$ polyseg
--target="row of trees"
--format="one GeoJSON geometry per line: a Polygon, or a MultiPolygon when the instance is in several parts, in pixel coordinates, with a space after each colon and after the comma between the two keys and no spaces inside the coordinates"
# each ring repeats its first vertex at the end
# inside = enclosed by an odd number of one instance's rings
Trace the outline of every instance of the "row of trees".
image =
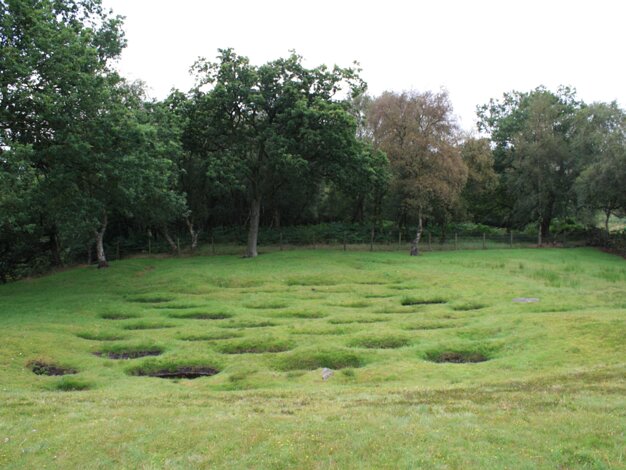
{"type": "Polygon", "coordinates": [[[392,219],[400,228],[417,227],[410,254],[418,254],[421,233],[426,224],[445,226],[452,220],[467,220],[509,228],[537,224],[540,237],[548,236],[552,220],[570,215],[586,222],[600,211],[606,216],[626,211],[626,114],[614,103],[584,104],[568,89],[513,92],[478,108],[480,138],[460,132],[447,92],[386,92],[377,97],[368,96],[358,68],[305,67],[297,54],[256,66],[230,49],[220,50],[216,61],[198,60],[192,68],[198,83],[190,92],[173,91],[164,101],[147,101],[141,83],[128,83],[111,67],[125,45],[121,19],[102,9],[100,0],[0,0],[0,280],[18,277],[21,268],[42,269],[69,261],[95,247],[99,266],[106,267],[105,237],[128,238],[137,233],[159,233],[175,250],[174,231],[187,230],[194,250],[201,235],[217,225],[248,225],[246,256],[256,257],[259,225],[304,224],[338,220],[377,225],[392,219]]]}

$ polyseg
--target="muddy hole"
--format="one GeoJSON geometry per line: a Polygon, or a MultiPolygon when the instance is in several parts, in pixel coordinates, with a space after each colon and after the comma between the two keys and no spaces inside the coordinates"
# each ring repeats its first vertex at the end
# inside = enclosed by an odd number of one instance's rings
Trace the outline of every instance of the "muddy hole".
{"type": "Polygon", "coordinates": [[[221,371],[211,366],[193,366],[182,366],[162,368],[146,369],[136,369],[131,371],[131,375],[155,377],[169,379],[193,379],[201,377],[206,377],[215,375],[221,371]]]}
{"type": "Polygon", "coordinates": [[[471,351],[439,351],[426,354],[426,359],[432,362],[441,363],[476,363],[488,361],[490,358],[481,352],[471,351]]]}
{"type": "Polygon", "coordinates": [[[135,323],[133,324],[124,325],[123,328],[127,330],[141,330],[172,328],[174,325],[170,324],[160,323],[135,323]]]}
{"type": "Polygon", "coordinates": [[[41,361],[31,361],[27,366],[34,374],[38,375],[55,376],[59,376],[75,374],[77,373],[77,370],[72,368],[64,367],[54,364],[41,361]]]}
{"type": "Polygon", "coordinates": [[[105,357],[111,359],[117,360],[124,359],[132,359],[150,356],[157,356],[162,354],[163,350],[160,348],[153,348],[151,349],[123,350],[113,351],[99,351],[92,353],[95,355],[101,357],[105,357]]]}
{"type": "Polygon", "coordinates": [[[233,317],[233,314],[225,312],[187,312],[183,313],[174,313],[169,315],[170,318],[183,319],[211,320],[227,319],[233,317]]]}

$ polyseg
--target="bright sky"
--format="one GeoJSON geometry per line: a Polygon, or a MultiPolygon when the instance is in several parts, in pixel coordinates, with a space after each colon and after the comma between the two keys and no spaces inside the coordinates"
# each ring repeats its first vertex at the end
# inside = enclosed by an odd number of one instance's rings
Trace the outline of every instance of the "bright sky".
{"type": "Polygon", "coordinates": [[[561,84],[575,86],[579,97],[587,102],[617,100],[623,108],[626,104],[626,2],[605,0],[449,0],[411,1],[389,0],[375,2],[348,0],[283,1],[275,0],[204,1],[199,0],[102,0],[105,6],[126,17],[125,26],[128,44],[118,67],[124,77],[146,81],[152,98],[164,98],[173,86],[187,92],[194,84],[188,70],[198,56],[214,59],[218,48],[233,47],[238,54],[248,56],[255,65],[286,56],[291,48],[303,56],[308,67],[322,64],[348,66],[355,60],[359,62],[370,93],[376,95],[385,90],[399,91],[413,89],[421,91],[447,89],[462,126],[469,130],[475,124],[475,107],[510,90],[526,91],[542,84],[554,90],[561,84]]]}

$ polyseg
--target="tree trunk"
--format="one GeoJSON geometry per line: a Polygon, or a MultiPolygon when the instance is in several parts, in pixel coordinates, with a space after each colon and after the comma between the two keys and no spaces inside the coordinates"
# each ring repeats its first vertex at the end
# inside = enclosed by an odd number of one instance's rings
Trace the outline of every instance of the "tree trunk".
{"type": "Polygon", "coordinates": [[[605,229],[607,240],[610,238],[609,222],[612,211],[609,209],[604,211],[606,216],[605,219],[605,229]]]}
{"type": "Polygon", "coordinates": [[[108,219],[105,211],[103,218],[101,226],[99,230],[94,230],[95,235],[96,247],[96,253],[98,264],[98,268],[105,268],[109,267],[106,257],[103,244],[104,233],[105,233],[107,227],[108,219]]]}
{"type": "Polygon", "coordinates": [[[53,224],[50,228],[48,235],[49,237],[49,245],[51,261],[52,266],[58,267],[63,266],[63,261],[61,255],[61,247],[59,239],[57,227],[53,224]]]}
{"type": "Polygon", "coordinates": [[[245,257],[249,258],[253,258],[258,255],[257,250],[258,233],[259,229],[260,215],[261,200],[258,196],[253,198],[251,203],[250,216],[247,247],[245,257]]]}
{"type": "Polygon", "coordinates": [[[549,237],[550,231],[551,217],[543,217],[541,221],[541,225],[540,229],[542,238],[545,239],[549,237]]]}
{"type": "Polygon", "coordinates": [[[422,221],[422,214],[421,209],[418,212],[418,226],[415,239],[413,240],[411,245],[410,256],[419,256],[419,244],[422,233],[423,228],[422,221]]]}
{"type": "Polygon", "coordinates": [[[542,219],[539,224],[538,233],[538,246],[541,247],[542,245],[543,237],[542,239],[543,231],[543,219],[542,219]]]}
{"type": "Polygon", "coordinates": [[[167,227],[163,227],[161,230],[163,234],[163,235],[171,249],[173,253],[177,253],[178,251],[178,247],[176,243],[172,238],[169,233],[167,227]]]}
{"type": "Polygon", "coordinates": [[[185,219],[191,238],[191,250],[192,252],[196,250],[198,243],[198,239],[200,230],[195,230],[192,222],[191,219],[187,218],[185,219]]]}

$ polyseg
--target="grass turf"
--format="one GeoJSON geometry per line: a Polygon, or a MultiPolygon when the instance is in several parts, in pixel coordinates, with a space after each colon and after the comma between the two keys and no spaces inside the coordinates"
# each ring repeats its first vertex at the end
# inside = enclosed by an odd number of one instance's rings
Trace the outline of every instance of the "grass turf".
{"type": "Polygon", "coordinates": [[[109,270],[80,268],[0,287],[0,375],[0,467],[5,468],[471,468],[616,468],[625,467],[626,391],[626,264],[622,259],[588,249],[543,249],[430,253],[415,259],[400,253],[363,253],[327,251],[280,252],[249,260],[232,257],[140,258],[113,263],[109,270]],[[33,374],[32,363],[61,365],[78,373],[61,377],[33,374]],[[158,357],[109,359],[103,352],[127,354],[146,350],[159,351],[158,357]],[[153,373],[172,377],[206,375],[192,380],[142,376],[153,373]],[[538,297],[538,303],[512,303],[517,297],[538,297]],[[325,382],[320,374],[324,366],[335,371],[325,382]]]}

